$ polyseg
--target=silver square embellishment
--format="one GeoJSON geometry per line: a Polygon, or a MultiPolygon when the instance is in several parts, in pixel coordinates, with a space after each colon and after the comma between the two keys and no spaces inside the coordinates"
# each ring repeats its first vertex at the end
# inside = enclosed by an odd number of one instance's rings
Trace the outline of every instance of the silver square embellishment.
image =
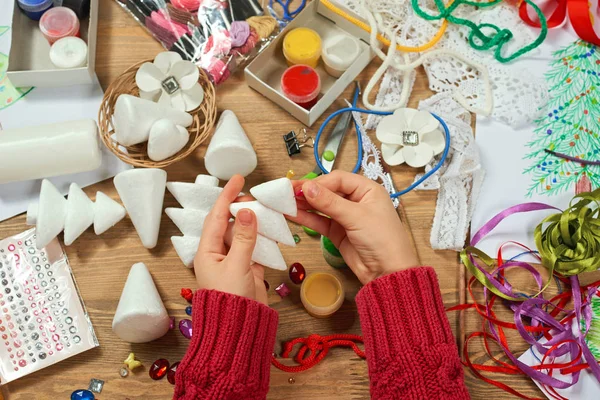
{"type": "Polygon", "coordinates": [[[402,137],[403,145],[406,146],[416,146],[419,144],[419,140],[418,133],[415,131],[403,131],[402,137]]]}
{"type": "Polygon", "coordinates": [[[171,95],[176,92],[180,89],[180,87],[177,81],[174,76],[170,76],[163,80],[161,84],[164,90],[170,95],[171,95]]]}
{"type": "Polygon", "coordinates": [[[104,382],[105,381],[93,378],[90,381],[88,388],[89,391],[100,394],[102,391],[104,384],[104,382]]]}

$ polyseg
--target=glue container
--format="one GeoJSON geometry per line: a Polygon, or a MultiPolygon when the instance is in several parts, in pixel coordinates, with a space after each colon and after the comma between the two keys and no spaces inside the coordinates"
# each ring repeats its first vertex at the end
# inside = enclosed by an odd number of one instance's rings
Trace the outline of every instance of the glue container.
{"type": "Polygon", "coordinates": [[[289,66],[290,65],[308,65],[314,68],[317,66],[321,53],[321,39],[318,33],[311,29],[302,27],[291,30],[285,37],[283,43],[283,52],[289,66]]]}
{"type": "Polygon", "coordinates": [[[287,69],[283,74],[281,80],[281,87],[285,96],[305,109],[309,109],[317,103],[321,87],[321,82],[320,77],[316,71],[312,67],[305,65],[295,65],[287,69]]]}
{"type": "Polygon", "coordinates": [[[65,37],[74,36],[79,36],[80,23],[75,13],[71,9],[64,7],[54,7],[43,14],[40,20],[40,30],[51,45],[58,40],[65,37]]]}
{"type": "Polygon", "coordinates": [[[53,7],[53,0],[16,0],[19,7],[30,19],[38,21],[46,11],[53,7]]]}
{"type": "Polygon", "coordinates": [[[342,306],[344,299],[344,290],[341,281],[334,275],[327,273],[314,273],[307,276],[301,287],[301,301],[308,313],[313,316],[319,318],[325,318],[330,316],[336,312],[342,306]]]}
{"type": "Polygon", "coordinates": [[[322,58],[325,65],[325,69],[329,75],[338,78],[351,66],[358,57],[360,53],[360,45],[358,39],[349,35],[341,33],[338,33],[329,37],[324,41],[322,51],[322,58]]]}

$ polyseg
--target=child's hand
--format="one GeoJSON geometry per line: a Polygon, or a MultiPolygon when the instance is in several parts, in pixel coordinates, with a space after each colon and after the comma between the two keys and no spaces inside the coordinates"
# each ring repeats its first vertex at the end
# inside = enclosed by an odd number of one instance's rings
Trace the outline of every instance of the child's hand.
{"type": "Polygon", "coordinates": [[[410,242],[409,237],[385,189],[380,185],[365,177],[346,172],[335,171],[310,181],[294,181],[294,190],[302,188],[305,199],[298,198],[298,217],[288,219],[312,229],[329,238],[341,253],[345,261],[364,285],[381,276],[418,265],[417,259],[410,242]],[[330,218],[305,210],[312,210],[331,217],[330,218]]]}
{"type": "Polygon", "coordinates": [[[194,262],[194,267],[197,281],[200,289],[211,289],[246,297],[267,304],[267,295],[264,283],[264,267],[258,264],[251,265],[251,259],[257,236],[257,223],[255,214],[251,210],[243,209],[238,212],[234,225],[232,238],[229,240],[228,226],[231,215],[229,209],[230,204],[236,200],[244,184],[244,179],[236,174],[225,186],[214,207],[205,220],[202,237],[194,262]],[[232,243],[228,252],[227,243],[232,243]]]}

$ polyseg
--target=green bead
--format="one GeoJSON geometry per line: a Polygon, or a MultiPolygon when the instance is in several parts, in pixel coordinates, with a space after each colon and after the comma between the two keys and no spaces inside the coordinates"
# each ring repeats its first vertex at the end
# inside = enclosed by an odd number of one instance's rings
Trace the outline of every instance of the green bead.
{"type": "Polygon", "coordinates": [[[339,257],[342,255],[339,251],[331,241],[330,239],[324,236],[322,236],[322,241],[324,249],[333,255],[339,257]]]}
{"type": "Polygon", "coordinates": [[[308,234],[310,236],[319,236],[319,233],[307,227],[303,226],[302,227],[306,234],[308,234]]]}
{"type": "Polygon", "coordinates": [[[299,236],[300,235],[294,234],[293,237],[294,241],[296,244],[300,242],[301,240],[299,236]]]}
{"type": "Polygon", "coordinates": [[[335,159],[335,155],[332,150],[328,150],[323,153],[323,157],[325,160],[330,162],[334,160],[335,159]]]}

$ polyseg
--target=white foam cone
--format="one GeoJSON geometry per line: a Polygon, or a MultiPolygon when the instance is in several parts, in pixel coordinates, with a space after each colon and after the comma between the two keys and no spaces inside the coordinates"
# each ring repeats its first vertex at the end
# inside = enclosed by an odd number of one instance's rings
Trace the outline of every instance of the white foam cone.
{"type": "Polygon", "coordinates": [[[94,205],[94,230],[96,235],[100,235],[102,234],[115,225],[125,217],[126,213],[125,208],[102,192],[96,192],[96,199],[94,205]]]}
{"type": "Polygon", "coordinates": [[[122,340],[132,343],[143,343],[158,339],[166,334],[169,329],[170,322],[169,317],[147,267],[144,263],[137,263],[132,266],[119,301],[112,325],[113,332],[122,340]]]}
{"type": "Polygon", "coordinates": [[[291,181],[287,178],[281,178],[275,180],[269,181],[251,188],[250,192],[260,203],[269,208],[289,216],[297,217],[297,205],[291,181]]]}
{"type": "Polygon", "coordinates": [[[76,183],[72,183],[70,186],[67,202],[67,212],[64,229],[64,241],[67,246],[71,245],[85,230],[91,226],[94,220],[94,204],[76,183]]]}
{"type": "Polygon", "coordinates": [[[114,184],[143,244],[147,248],[154,248],[157,243],[160,226],[162,210],[167,174],[164,170],[150,168],[148,169],[133,169],[119,173],[114,179],[114,184]]]}
{"type": "Polygon", "coordinates": [[[233,175],[238,174],[245,176],[249,175],[256,168],[257,162],[257,156],[247,136],[234,113],[229,110],[225,110],[221,116],[205,155],[205,166],[207,171],[212,175],[223,180],[229,180],[233,175]]]}
{"type": "Polygon", "coordinates": [[[63,229],[67,214],[67,201],[54,185],[49,180],[44,179],[41,186],[36,223],[36,245],[38,249],[42,249],[52,241],[63,229]]]}
{"type": "Polygon", "coordinates": [[[256,216],[258,224],[258,233],[270,239],[283,244],[291,246],[295,246],[296,245],[291,232],[284,216],[280,213],[264,206],[257,201],[252,201],[248,202],[244,202],[232,203],[230,206],[230,212],[235,217],[240,210],[246,208],[252,210],[256,216]]]}
{"type": "Polygon", "coordinates": [[[217,187],[219,186],[219,179],[210,175],[199,174],[196,178],[194,183],[200,185],[210,186],[217,187]]]}

